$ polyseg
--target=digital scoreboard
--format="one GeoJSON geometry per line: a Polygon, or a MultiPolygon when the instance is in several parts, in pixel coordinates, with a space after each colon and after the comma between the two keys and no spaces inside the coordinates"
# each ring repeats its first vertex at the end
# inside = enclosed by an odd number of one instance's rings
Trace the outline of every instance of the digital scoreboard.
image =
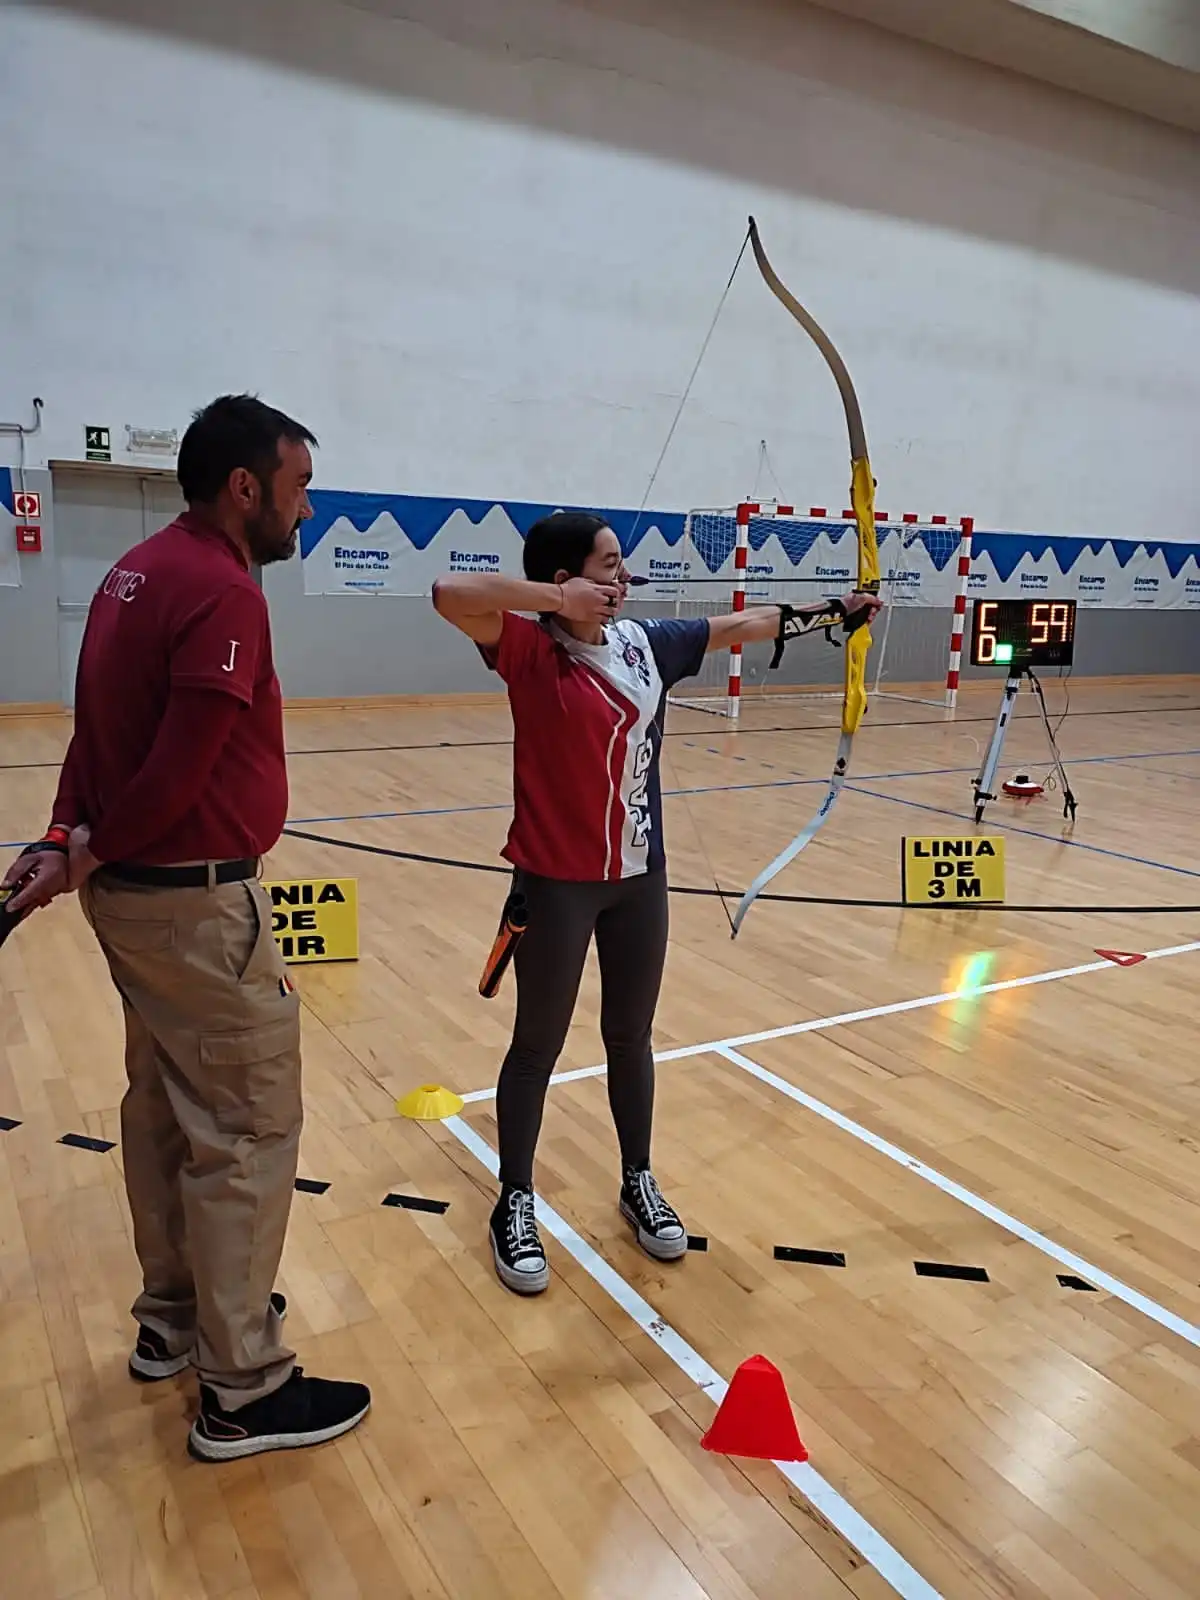
{"type": "Polygon", "coordinates": [[[969,661],[972,666],[1004,666],[1012,670],[1030,667],[1064,667],[1073,665],[1076,606],[1074,601],[1017,600],[977,601],[974,607],[969,661]]]}

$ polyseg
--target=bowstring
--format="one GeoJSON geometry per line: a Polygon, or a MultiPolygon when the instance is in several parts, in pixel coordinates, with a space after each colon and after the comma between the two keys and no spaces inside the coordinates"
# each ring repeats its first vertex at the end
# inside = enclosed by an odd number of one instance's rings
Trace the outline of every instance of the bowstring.
{"type": "Polygon", "coordinates": [[[753,489],[749,499],[754,502],[758,502],[760,498],[758,491],[764,468],[775,486],[777,503],[788,503],[781,484],[770,457],[766,439],[761,439],[753,489]]]}
{"type": "Polygon", "coordinates": [[[665,729],[661,723],[659,727],[660,743],[660,764],[666,763],[673,787],[677,790],[677,794],[671,797],[681,799],[702,858],[706,875],[711,879],[718,900],[724,913],[732,935],[734,927],[732,913],[727,902],[727,895],[736,891],[724,891],[720,884],[704,841],[704,837],[692,810],[689,797],[681,784],[666,752],[665,729]]]}
{"type": "MultiPolygon", "coordinates": [[[[751,231],[748,227],[672,419],[670,426],[649,478],[628,537],[628,553],[632,554],[635,539],[651,495],[695,384],[751,238],[751,231]]],[[[708,876],[711,880],[732,934],[733,918],[704,842],[703,835],[695,818],[687,794],[681,793],[678,797],[682,800],[708,876]]],[[[659,728],[659,752],[660,768],[665,762],[670,770],[670,760],[665,752],[665,705],[659,728]]],[[[674,787],[682,789],[682,785],[672,780],[674,787]]]]}
{"type": "Polygon", "coordinates": [[[632,554],[633,542],[652,492],[688,401],[750,240],[749,227],[720,297],[714,314],[687,382],[649,479],[629,535],[629,550],[632,554]]]}

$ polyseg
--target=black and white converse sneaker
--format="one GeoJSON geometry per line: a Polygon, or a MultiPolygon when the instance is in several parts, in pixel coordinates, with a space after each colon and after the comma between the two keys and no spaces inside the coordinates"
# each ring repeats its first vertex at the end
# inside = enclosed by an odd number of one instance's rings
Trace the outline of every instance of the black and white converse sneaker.
{"type": "Polygon", "coordinates": [[[642,1249],[656,1260],[664,1261],[677,1259],[687,1252],[688,1244],[686,1229],[678,1215],[663,1197],[655,1179],[648,1167],[626,1168],[620,1196],[620,1211],[633,1228],[642,1249]]]}
{"type": "Polygon", "coordinates": [[[537,1228],[533,1191],[505,1186],[490,1221],[490,1238],[496,1271],[502,1283],[516,1293],[530,1295],[544,1291],[548,1286],[549,1268],[537,1228]]]}
{"type": "MultiPolygon", "coordinates": [[[[145,1383],[158,1382],[183,1372],[190,1364],[191,1350],[172,1356],[164,1339],[154,1331],[139,1324],[137,1341],[128,1363],[129,1374],[137,1381],[145,1383]]],[[[286,1317],[287,1305],[286,1298],[276,1291],[270,1296],[271,1304],[282,1321],[286,1317]]]]}
{"type": "Polygon", "coordinates": [[[361,1384],[306,1377],[298,1366],[278,1390],[235,1411],[224,1411],[210,1386],[200,1385],[200,1410],[188,1436],[188,1454],[202,1461],[222,1462],[276,1450],[303,1448],[326,1442],[352,1430],[368,1412],[371,1400],[370,1389],[361,1384]]]}

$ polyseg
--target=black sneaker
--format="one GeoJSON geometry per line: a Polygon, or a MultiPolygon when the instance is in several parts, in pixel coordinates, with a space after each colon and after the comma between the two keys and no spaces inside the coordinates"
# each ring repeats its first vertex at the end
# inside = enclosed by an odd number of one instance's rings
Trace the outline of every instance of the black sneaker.
{"type": "Polygon", "coordinates": [[[686,1229],[674,1209],[665,1201],[649,1168],[626,1168],[619,1201],[621,1213],[634,1229],[640,1247],[657,1261],[676,1260],[687,1252],[688,1244],[686,1229]]]}
{"type": "Polygon", "coordinates": [[[490,1238],[496,1271],[502,1283],[516,1293],[530,1295],[544,1291],[548,1286],[549,1268],[537,1228],[532,1190],[505,1188],[490,1220],[490,1238]]]}
{"type": "Polygon", "coordinates": [[[200,1461],[221,1462],[277,1450],[302,1448],[323,1443],[347,1433],[359,1423],[370,1409],[371,1395],[366,1385],[303,1376],[303,1369],[297,1366],[281,1388],[233,1412],[222,1409],[213,1390],[207,1384],[200,1385],[200,1410],[188,1436],[188,1453],[200,1461]]]}
{"type": "MultiPolygon", "coordinates": [[[[137,1343],[128,1363],[129,1374],[138,1382],[147,1383],[157,1382],[177,1375],[187,1368],[191,1359],[191,1349],[175,1356],[170,1355],[165,1340],[156,1332],[139,1324],[137,1343]]],[[[287,1307],[286,1297],[276,1292],[270,1296],[271,1304],[282,1321],[286,1317],[287,1307]]]]}

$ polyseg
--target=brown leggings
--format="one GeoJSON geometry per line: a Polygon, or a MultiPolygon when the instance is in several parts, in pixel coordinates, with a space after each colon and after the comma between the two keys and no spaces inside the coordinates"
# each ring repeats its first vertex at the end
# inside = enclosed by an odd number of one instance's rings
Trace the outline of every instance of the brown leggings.
{"type": "Polygon", "coordinates": [[[623,1168],[649,1160],[654,1094],[654,1071],[651,1032],[665,962],[668,928],[668,898],[665,872],[659,871],[611,882],[583,883],[552,880],[519,871],[514,885],[527,901],[528,925],[514,956],[517,990],[517,1011],[513,1037],[498,1078],[497,1107],[501,1181],[514,1187],[531,1188],[534,1157],[547,1087],[570,1026],[587,952],[594,934],[601,978],[601,1033],[607,1057],[609,1102],[619,1142],[623,1168]]]}

